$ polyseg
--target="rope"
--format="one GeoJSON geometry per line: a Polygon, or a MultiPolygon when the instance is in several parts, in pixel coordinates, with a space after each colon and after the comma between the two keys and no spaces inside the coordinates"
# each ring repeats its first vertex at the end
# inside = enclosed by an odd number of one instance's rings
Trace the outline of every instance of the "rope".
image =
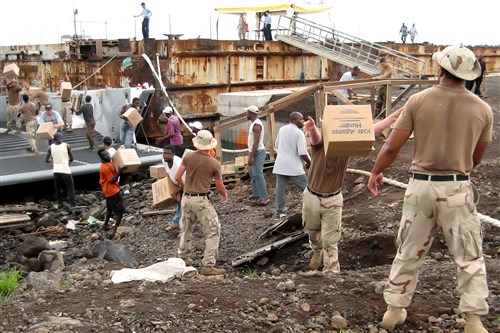
{"type": "MultiPolygon", "coordinates": [[[[500,220],[498,220],[482,214],[478,212],[477,215],[481,222],[485,222],[497,227],[500,227],[500,220]]],[[[393,180],[383,177],[383,182],[391,185],[405,189],[407,188],[407,184],[397,181],[393,180]]],[[[354,169],[347,169],[347,172],[355,174],[359,174],[365,176],[370,177],[371,173],[366,171],[354,169]]]]}
{"type": "Polygon", "coordinates": [[[241,153],[248,152],[248,148],[244,149],[234,150],[222,148],[222,152],[229,153],[241,153]]]}

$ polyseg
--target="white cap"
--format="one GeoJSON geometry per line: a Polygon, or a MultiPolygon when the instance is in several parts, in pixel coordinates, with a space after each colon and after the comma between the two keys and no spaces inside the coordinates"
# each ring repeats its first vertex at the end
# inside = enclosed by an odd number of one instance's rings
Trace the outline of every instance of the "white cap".
{"type": "Polygon", "coordinates": [[[251,105],[243,110],[247,111],[252,112],[252,113],[257,114],[260,112],[259,108],[257,106],[251,105]]]}
{"type": "Polygon", "coordinates": [[[195,128],[199,130],[202,130],[203,128],[203,126],[201,122],[197,121],[189,123],[189,125],[191,128],[195,128]]]}
{"type": "Polygon", "coordinates": [[[172,113],[173,110],[172,107],[168,106],[163,109],[163,113],[169,114],[172,113]]]}

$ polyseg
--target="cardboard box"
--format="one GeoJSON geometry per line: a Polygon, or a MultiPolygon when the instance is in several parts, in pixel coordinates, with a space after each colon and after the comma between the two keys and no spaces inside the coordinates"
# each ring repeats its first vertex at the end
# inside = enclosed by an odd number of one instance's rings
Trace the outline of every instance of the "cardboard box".
{"type": "Polygon", "coordinates": [[[222,175],[230,175],[235,174],[235,164],[231,163],[232,164],[222,164],[222,175]]]}
{"type": "Polygon", "coordinates": [[[235,158],[235,167],[242,167],[249,163],[248,162],[249,156],[247,155],[243,156],[240,156],[235,158]]]}
{"type": "Polygon", "coordinates": [[[337,156],[368,156],[372,150],[372,147],[375,139],[374,135],[372,115],[370,105],[327,105],[324,110],[322,124],[322,132],[324,144],[324,149],[326,157],[337,156]]]}
{"type": "Polygon", "coordinates": [[[63,100],[68,100],[71,98],[72,86],[70,82],[61,82],[60,89],[60,94],[63,100]]]}
{"type": "Polygon", "coordinates": [[[9,64],[4,67],[3,72],[4,76],[8,79],[13,79],[18,77],[20,69],[19,68],[16,64],[9,64]]]}
{"type": "Polygon", "coordinates": [[[52,140],[54,136],[54,135],[57,131],[57,129],[52,122],[47,122],[40,124],[36,132],[36,134],[40,139],[47,140],[52,140]]]}
{"type": "MultiPolygon", "coordinates": [[[[43,92],[42,88],[32,87],[30,87],[28,91],[28,96],[33,100],[40,97],[43,92]]],[[[42,111],[44,111],[43,109],[42,111]]]]}
{"type": "Polygon", "coordinates": [[[134,108],[129,108],[124,114],[123,112],[123,116],[126,117],[130,126],[133,127],[139,124],[143,119],[139,112],[134,108]]]}
{"type": "Polygon", "coordinates": [[[118,149],[112,158],[113,164],[116,170],[118,171],[120,167],[126,167],[125,172],[130,173],[135,171],[139,169],[141,165],[141,162],[139,158],[135,149],[118,149]]]}
{"type": "Polygon", "coordinates": [[[156,165],[150,166],[149,170],[150,174],[150,177],[153,178],[161,179],[167,177],[167,172],[164,165],[162,164],[160,165],[156,165]]]}
{"type": "Polygon", "coordinates": [[[170,178],[166,176],[166,178],[161,179],[152,184],[153,205],[159,208],[167,208],[177,203],[173,201],[171,196],[171,192],[176,192],[178,189],[178,185],[174,185],[170,178]]]}

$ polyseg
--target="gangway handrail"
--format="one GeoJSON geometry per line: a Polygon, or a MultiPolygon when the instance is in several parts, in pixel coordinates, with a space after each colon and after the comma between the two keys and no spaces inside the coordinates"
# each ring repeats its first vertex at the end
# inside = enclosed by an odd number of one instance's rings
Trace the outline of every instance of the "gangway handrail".
{"type": "Polygon", "coordinates": [[[381,56],[390,57],[388,61],[393,67],[395,71],[411,77],[421,77],[423,73],[425,65],[424,61],[418,58],[390,48],[383,45],[367,41],[360,38],[334,29],[300,17],[293,18],[281,15],[279,19],[277,29],[279,33],[276,34],[277,39],[305,49],[311,52],[323,55],[327,52],[346,65],[359,65],[362,71],[373,73],[377,71],[377,65],[381,56]]]}

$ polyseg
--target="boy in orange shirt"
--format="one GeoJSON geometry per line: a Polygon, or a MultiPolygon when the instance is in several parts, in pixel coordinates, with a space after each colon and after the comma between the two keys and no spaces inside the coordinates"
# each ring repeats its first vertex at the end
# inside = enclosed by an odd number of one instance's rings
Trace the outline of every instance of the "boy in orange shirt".
{"type": "Polygon", "coordinates": [[[107,212],[104,224],[101,228],[105,231],[110,229],[108,224],[112,214],[115,216],[115,223],[112,230],[111,237],[114,237],[122,219],[125,209],[123,200],[120,193],[120,186],[118,180],[120,175],[126,168],[122,168],[117,172],[114,167],[109,153],[105,148],[100,148],[97,153],[101,159],[101,164],[99,172],[100,174],[100,178],[99,182],[103,190],[106,200],[107,212]]]}

